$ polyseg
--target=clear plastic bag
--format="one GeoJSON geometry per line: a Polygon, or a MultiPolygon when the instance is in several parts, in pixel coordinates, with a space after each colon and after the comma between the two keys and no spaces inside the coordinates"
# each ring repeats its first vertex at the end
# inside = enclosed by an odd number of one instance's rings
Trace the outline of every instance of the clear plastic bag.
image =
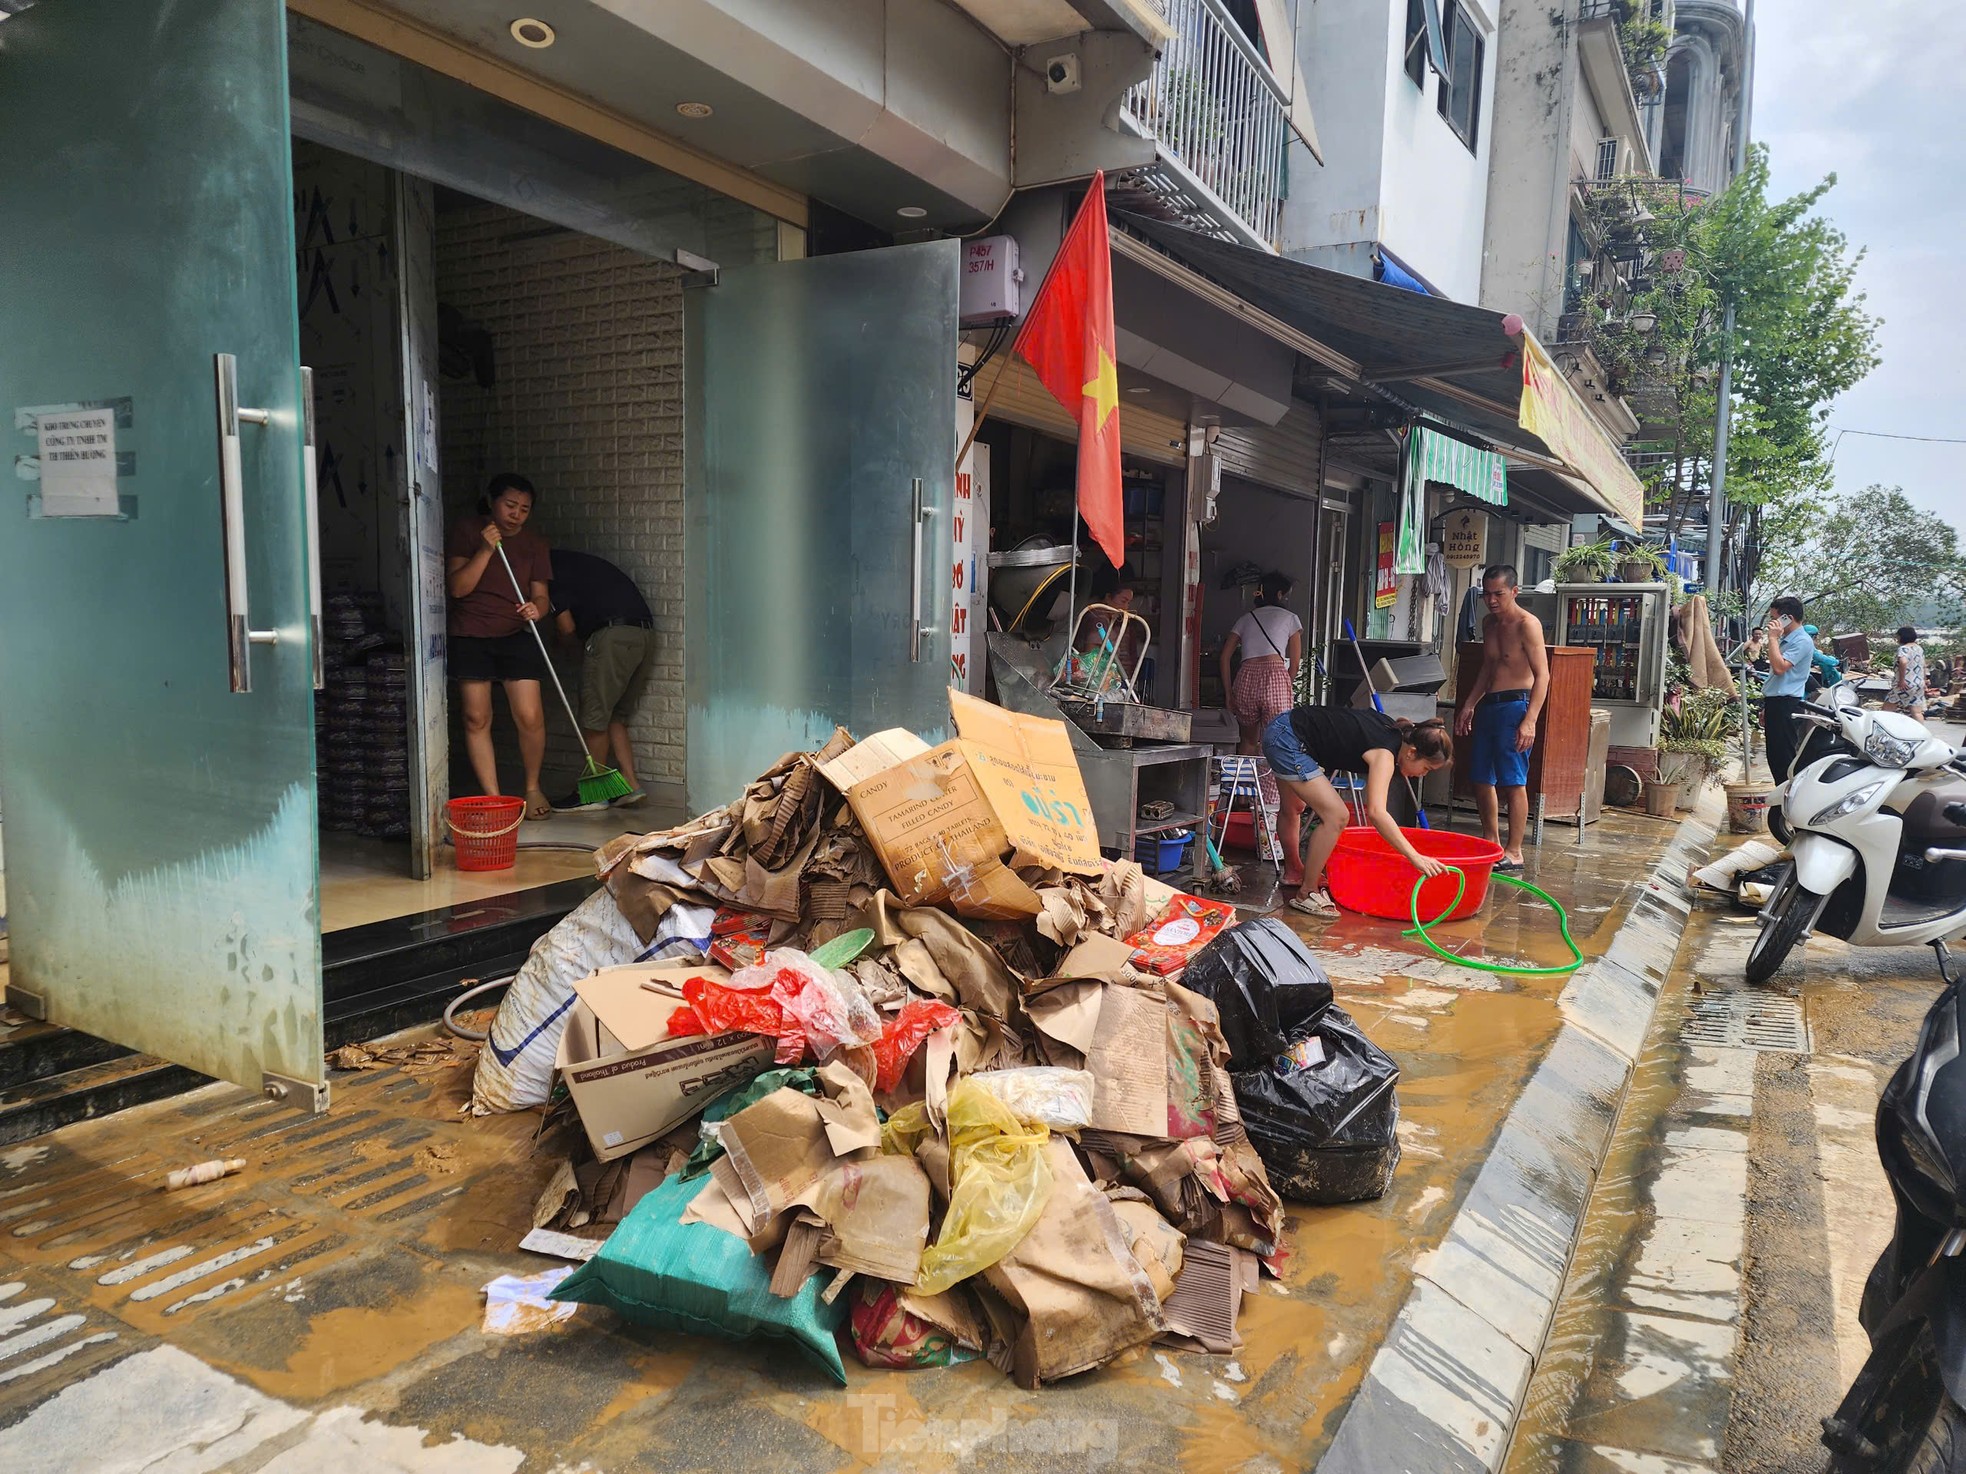
{"type": "Polygon", "coordinates": [[[1088,1071],[1051,1067],[1025,1067],[975,1073],[966,1078],[989,1092],[1021,1120],[1042,1125],[1053,1131],[1073,1132],[1089,1126],[1095,1091],[1095,1077],[1088,1071]]]}
{"type": "Polygon", "coordinates": [[[1049,1133],[1043,1126],[1026,1127],[1000,1100],[968,1078],[953,1086],[947,1102],[951,1195],[936,1242],[925,1249],[915,1289],[924,1294],[937,1294],[997,1263],[1021,1242],[1041,1216],[1051,1193],[1052,1177],[1043,1152],[1049,1133]]]}

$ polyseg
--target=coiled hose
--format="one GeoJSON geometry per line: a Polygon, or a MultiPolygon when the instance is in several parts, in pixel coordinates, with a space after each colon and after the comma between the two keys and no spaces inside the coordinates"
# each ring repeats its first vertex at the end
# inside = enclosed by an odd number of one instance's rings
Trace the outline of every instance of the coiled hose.
{"type": "Polygon", "coordinates": [[[1428,876],[1417,877],[1410,897],[1409,908],[1414,925],[1402,935],[1417,936],[1431,951],[1457,965],[1485,972],[1523,976],[1560,976],[1573,972],[1584,963],[1584,956],[1572,937],[1566,911],[1557,900],[1532,882],[1509,875],[1491,874],[1491,882],[1500,882],[1531,893],[1547,903],[1556,912],[1563,941],[1573,955],[1570,962],[1554,966],[1534,967],[1492,963],[1466,958],[1445,949],[1431,938],[1428,929],[1450,915],[1459,904],[1465,891],[1466,875],[1460,867],[1446,866],[1456,877],[1457,887],[1454,897],[1431,922],[1422,923],[1418,914],[1419,897],[1428,876]]]}

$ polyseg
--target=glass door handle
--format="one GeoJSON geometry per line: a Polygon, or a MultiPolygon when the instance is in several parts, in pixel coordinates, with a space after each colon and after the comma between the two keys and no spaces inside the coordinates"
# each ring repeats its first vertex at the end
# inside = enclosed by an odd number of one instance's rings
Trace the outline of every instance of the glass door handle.
{"type": "Polygon", "coordinates": [[[936,634],[935,628],[922,624],[924,557],[924,525],[934,517],[934,509],[924,504],[922,478],[912,478],[912,597],[910,662],[920,662],[923,636],[936,634]]]}
{"type": "Polygon", "coordinates": [[[221,510],[224,545],[225,595],[230,690],[241,695],[251,691],[251,645],[278,643],[278,630],[251,630],[243,505],[243,481],[240,426],[243,422],[264,427],[271,422],[270,410],[241,407],[238,402],[236,356],[225,353],[214,354],[218,419],[221,510]]]}
{"type": "Polygon", "coordinates": [[[313,372],[310,366],[301,368],[301,405],[303,432],[303,479],[305,532],[308,550],[309,605],[313,690],[325,690],[324,654],[322,640],[323,611],[317,457],[317,440],[313,372]]]}

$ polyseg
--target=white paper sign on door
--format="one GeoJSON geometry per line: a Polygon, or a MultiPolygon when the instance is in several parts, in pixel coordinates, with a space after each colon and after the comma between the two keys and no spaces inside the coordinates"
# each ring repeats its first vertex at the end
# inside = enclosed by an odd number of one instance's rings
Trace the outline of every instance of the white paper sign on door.
{"type": "Polygon", "coordinates": [[[116,516],[119,511],[116,468],[114,407],[42,412],[37,418],[41,511],[44,517],[116,516]]]}

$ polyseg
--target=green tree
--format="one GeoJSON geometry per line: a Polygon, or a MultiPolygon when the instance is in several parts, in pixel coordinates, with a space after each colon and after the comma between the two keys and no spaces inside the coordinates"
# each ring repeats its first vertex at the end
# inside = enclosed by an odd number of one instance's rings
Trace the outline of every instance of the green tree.
{"type": "Polygon", "coordinates": [[[1804,600],[1811,621],[1827,632],[1891,630],[1937,603],[1940,625],[1959,624],[1966,599],[1966,557],[1954,527],[1943,516],[1917,508],[1899,487],[1874,486],[1825,499],[1797,498],[1763,508],[1764,549],[1750,610],[1759,614],[1773,598],[1790,593],[1804,600]]]}
{"type": "Polygon", "coordinates": [[[1853,280],[1863,254],[1815,211],[1836,177],[1784,200],[1770,200],[1767,150],[1756,145],[1742,173],[1725,192],[1705,202],[1664,181],[1593,195],[1593,226],[1609,250],[1642,254],[1638,287],[1627,304],[1600,296],[1588,302],[1590,340],[1616,391],[1628,395],[1645,424],[1636,451],[1652,504],[1665,506],[1668,537],[1703,515],[1712,472],[1713,437],[1724,312],[1731,302],[1737,313],[1732,355],[1736,404],[1730,427],[1729,501],[1751,509],[1822,494],[1829,477],[1822,428],[1832,402],[1877,366],[1877,326],[1853,280]],[[1650,318],[1655,326],[1641,333],[1633,324],[1650,318]]]}

